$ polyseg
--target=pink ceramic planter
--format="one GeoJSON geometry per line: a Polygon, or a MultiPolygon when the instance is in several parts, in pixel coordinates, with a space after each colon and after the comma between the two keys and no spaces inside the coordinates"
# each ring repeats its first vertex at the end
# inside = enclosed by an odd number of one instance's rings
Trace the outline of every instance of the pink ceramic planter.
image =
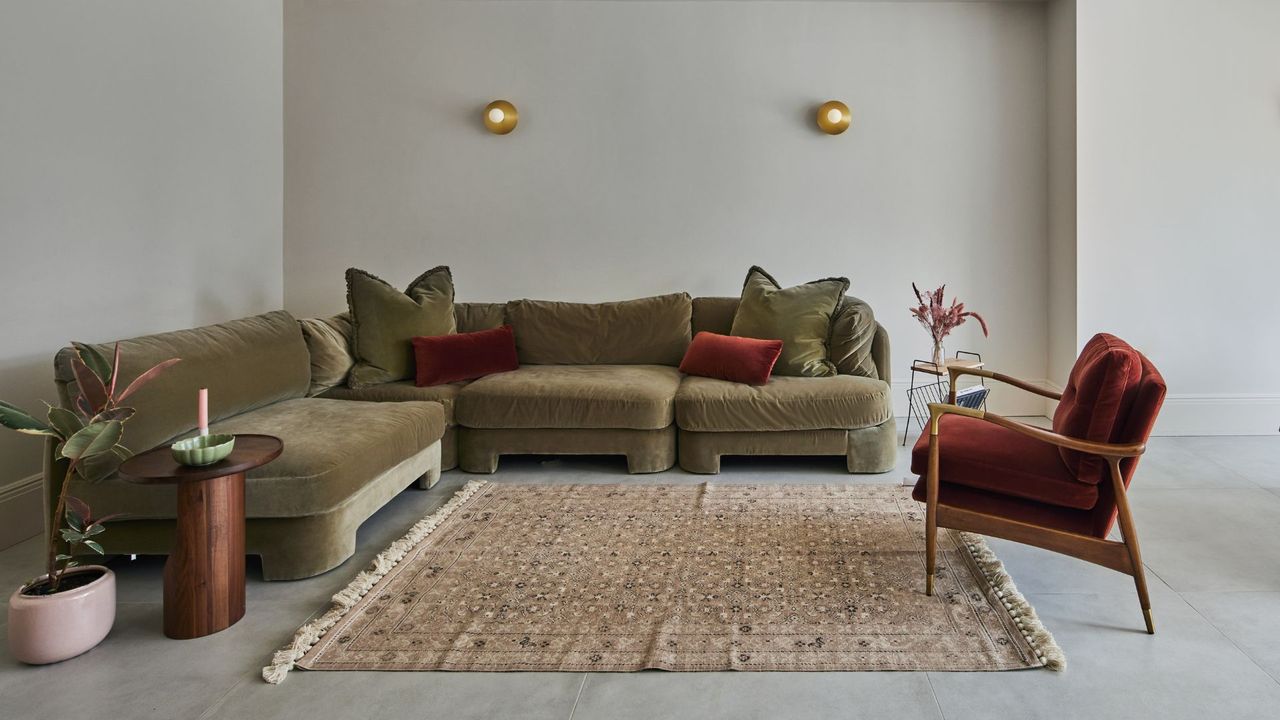
{"type": "Polygon", "coordinates": [[[102,566],[86,566],[72,571],[67,575],[89,571],[102,571],[103,575],[86,586],[46,596],[24,596],[19,588],[9,600],[7,632],[10,651],[16,659],[28,664],[48,664],[72,658],[93,648],[105,638],[113,626],[116,607],[116,580],[113,572],[102,566]]]}

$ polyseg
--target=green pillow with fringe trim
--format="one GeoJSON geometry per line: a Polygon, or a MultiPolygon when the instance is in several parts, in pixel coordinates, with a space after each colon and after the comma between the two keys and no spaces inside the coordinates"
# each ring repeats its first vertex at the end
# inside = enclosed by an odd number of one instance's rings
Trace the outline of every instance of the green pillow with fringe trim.
{"type": "Polygon", "coordinates": [[[829,357],[828,346],[832,318],[849,285],[848,278],[828,278],[789,288],[782,288],[774,278],[758,266],[753,266],[748,272],[731,329],[732,336],[782,340],[783,347],[773,373],[784,376],[825,377],[837,374],[837,368],[829,357]]]}
{"type": "Polygon", "coordinates": [[[354,268],[347,269],[346,276],[353,335],[352,347],[356,362],[347,378],[349,386],[356,388],[411,378],[415,371],[412,337],[456,334],[454,288],[450,270],[447,266],[439,266],[420,275],[402,292],[368,272],[354,268]]]}

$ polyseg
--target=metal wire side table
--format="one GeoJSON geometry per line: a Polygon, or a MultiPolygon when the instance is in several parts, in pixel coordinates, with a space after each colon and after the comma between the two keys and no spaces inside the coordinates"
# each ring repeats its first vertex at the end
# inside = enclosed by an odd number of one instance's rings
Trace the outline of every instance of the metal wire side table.
{"type": "MultiPolygon", "coordinates": [[[[907,392],[909,405],[902,445],[906,445],[913,419],[923,431],[929,420],[928,404],[933,403],[945,403],[950,395],[948,367],[982,368],[984,364],[980,353],[965,351],[957,351],[954,359],[945,359],[941,368],[929,360],[914,360],[911,366],[911,382],[907,392]],[[929,375],[938,379],[928,380],[929,375]],[[923,376],[918,382],[918,376],[923,376]]],[[[985,410],[986,400],[984,396],[980,407],[985,410]]],[[[985,388],[985,379],[980,379],[981,383],[985,388]]]]}

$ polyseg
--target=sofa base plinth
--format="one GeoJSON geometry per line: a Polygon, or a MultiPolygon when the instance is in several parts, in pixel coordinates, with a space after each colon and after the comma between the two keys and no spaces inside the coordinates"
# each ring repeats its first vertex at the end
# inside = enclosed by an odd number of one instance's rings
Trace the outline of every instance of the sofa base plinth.
{"type": "Polygon", "coordinates": [[[459,464],[458,457],[458,427],[450,424],[446,429],[445,433],[441,439],[441,455],[440,470],[445,471],[457,468],[459,464]]]}
{"type": "Polygon", "coordinates": [[[684,471],[700,474],[719,474],[721,456],[845,456],[849,473],[878,473],[890,471],[896,463],[896,422],[891,419],[881,425],[855,430],[821,430],[718,432],[679,431],[679,464],[684,471]]]}
{"type": "Polygon", "coordinates": [[[629,472],[635,474],[659,472],[669,469],[676,464],[676,430],[674,426],[655,430],[619,429],[542,429],[526,428],[500,429],[458,428],[458,451],[459,467],[466,472],[488,474],[495,472],[501,455],[622,455],[626,457],[629,472]]]}

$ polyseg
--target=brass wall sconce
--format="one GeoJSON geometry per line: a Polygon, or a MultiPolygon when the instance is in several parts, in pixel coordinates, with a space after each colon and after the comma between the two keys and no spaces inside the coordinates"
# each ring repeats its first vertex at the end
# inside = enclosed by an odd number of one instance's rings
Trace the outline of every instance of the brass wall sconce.
{"type": "Polygon", "coordinates": [[[822,104],[817,110],[817,125],[824,132],[831,135],[837,135],[842,133],[849,127],[851,120],[851,115],[849,107],[840,101],[832,100],[822,104]]]}
{"type": "Polygon", "coordinates": [[[486,106],[484,112],[484,124],[491,133],[502,135],[507,134],[514,130],[518,122],[518,112],[512,104],[505,100],[495,100],[486,106]]]}

